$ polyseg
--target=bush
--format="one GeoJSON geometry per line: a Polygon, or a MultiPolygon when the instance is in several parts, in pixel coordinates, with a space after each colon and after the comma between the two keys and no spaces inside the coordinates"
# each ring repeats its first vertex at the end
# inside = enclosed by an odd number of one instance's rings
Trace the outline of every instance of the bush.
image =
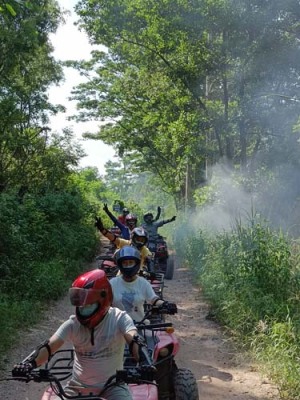
{"type": "Polygon", "coordinates": [[[213,309],[213,312],[222,324],[228,328],[235,339],[248,350],[252,350],[254,356],[265,368],[279,388],[282,398],[287,399],[300,399],[299,392],[299,373],[300,333],[299,314],[300,310],[299,301],[300,284],[299,261],[299,244],[291,243],[290,239],[279,231],[271,230],[265,221],[253,218],[243,225],[237,222],[230,232],[216,233],[209,233],[202,230],[194,231],[189,230],[189,234],[180,236],[179,248],[185,251],[186,261],[195,273],[196,277],[213,309]]]}

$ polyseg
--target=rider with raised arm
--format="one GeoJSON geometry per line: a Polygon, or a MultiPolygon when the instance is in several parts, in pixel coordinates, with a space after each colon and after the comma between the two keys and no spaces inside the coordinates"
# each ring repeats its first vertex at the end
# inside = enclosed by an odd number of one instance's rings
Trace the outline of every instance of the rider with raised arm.
{"type": "MultiPolygon", "coordinates": [[[[115,217],[110,211],[108,208],[107,203],[104,203],[103,209],[115,225],[116,226],[120,229],[121,235],[122,238],[128,240],[130,239],[130,232],[129,227],[122,223],[120,219],[115,217]]],[[[126,216],[125,217],[126,219],[126,216]]]]}
{"type": "MultiPolygon", "coordinates": [[[[116,373],[116,370],[123,369],[123,358],[126,341],[134,357],[138,361],[140,344],[139,337],[132,319],[126,312],[112,306],[113,295],[111,286],[103,271],[97,269],[85,273],[76,279],[69,290],[70,302],[76,307],[74,315],[70,316],[46,342],[41,345],[21,363],[14,366],[11,374],[15,377],[22,376],[48,361],[53,354],[60,349],[65,342],[70,342],[74,349],[74,359],[71,379],[66,383],[65,391],[69,396],[83,394],[91,394],[98,395],[109,377],[116,373]]],[[[131,395],[126,384],[112,386],[105,391],[105,398],[109,400],[132,400],[131,395]]]]}
{"type": "Polygon", "coordinates": [[[128,213],[125,217],[125,223],[123,223],[112,214],[108,208],[107,204],[105,202],[103,208],[103,209],[113,222],[120,230],[121,232],[121,238],[122,238],[126,240],[130,240],[130,234],[133,229],[137,226],[137,218],[134,214],[128,213]]]}
{"type": "Polygon", "coordinates": [[[148,232],[149,240],[150,241],[155,241],[158,235],[158,228],[161,227],[166,224],[172,222],[176,220],[176,216],[173,216],[172,218],[164,220],[156,221],[153,216],[152,212],[148,212],[143,215],[144,222],[141,226],[148,232]]]}
{"type": "Polygon", "coordinates": [[[100,232],[112,242],[113,242],[118,250],[125,246],[133,246],[139,250],[141,257],[141,268],[145,267],[147,262],[147,258],[152,256],[152,254],[146,245],[148,241],[148,235],[146,231],[141,227],[134,228],[132,232],[131,231],[131,236],[130,240],[126,240],[118,237],[103,226],[103,223],[100,217],[96,217],[95,225],[100,232]]]}

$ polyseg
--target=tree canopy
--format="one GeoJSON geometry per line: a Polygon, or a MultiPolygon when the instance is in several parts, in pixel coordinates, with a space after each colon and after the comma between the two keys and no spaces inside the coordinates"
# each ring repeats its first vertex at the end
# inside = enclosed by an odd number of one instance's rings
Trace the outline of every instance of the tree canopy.
{"type": "Polygon", "coordinates": [[[91,59],[74,65],[90,77],[89,82],[79,85],[72,96],[79,101],[78,120],[97,119],[106,122],[94,137],[114,146],[121,156],[130,153],[141,170],[152,172],[160,177],[163,185],[171,192],[179,205],[187,194],[187,185],[191,195],[196,188],[207,183],[211,166],[223,158],[230,165],[248,172],[257,166],[257,153],[264,154],[263,161],[268,163],[267,155],[287,141],[296,142],[291,131],[299,116],[299,9],[297,0],[280,1],[218,0],[154,0],[145,2],[138,0],[115,0],[111,1],[81,0],[77,5],[76,10],[80,17],[80,26],[85,29],[92,43],[106,46],[108,51],[94,51],[91,59]]]}

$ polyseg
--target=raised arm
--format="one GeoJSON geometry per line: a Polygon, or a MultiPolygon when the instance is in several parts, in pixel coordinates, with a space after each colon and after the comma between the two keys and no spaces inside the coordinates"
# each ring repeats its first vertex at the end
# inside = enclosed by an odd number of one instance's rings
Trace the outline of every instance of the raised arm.
{"type": "Polygon", "coordinates": [[[176,220],[176,216],[173,216],[172,218],[165,220],[161,221],[163,222],[163,225],[174,221],[176,220]]]}
{"type": "Polygon", "coordinates": [[[159,205],[157,208],[157,214],[154,220],[152,221],[156,221],[160,218],[161,212],[161,208],[159,205]]]}
{"type": "Polygon", "coordinates": [[[103,209],[110,218],[114,223],[115,225],[119,227],[118,224],[119,221],[118,220],[109,210],[107,204],[108,203],[104,203],[103,209]]]}
{"type": "Polygon", "coordinates": [[[94,224],[97,229],[106,237],[111,241],[115,243],[117,239],[118,239],[116,235],[115,235],[111,232],[108,229],[104,228],[102,220],[100,217],[95,217],[95,224],[94,224]]]}
{"type": "Polygon", "coordinates": [[[127,226],[125,225],[119,220],[110,212],[106,203],[104,203],[104,205],[103,209],[110,218],[114,223],[120,230],[121,232],[121,236],[126,239],[128,239],[130,238],[130,234],[127,226]]]}

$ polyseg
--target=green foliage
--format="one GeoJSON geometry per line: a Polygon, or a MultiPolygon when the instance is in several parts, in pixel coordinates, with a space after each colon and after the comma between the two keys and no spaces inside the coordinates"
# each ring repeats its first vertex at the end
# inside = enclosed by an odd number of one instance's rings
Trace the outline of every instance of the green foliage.
{"type": "Polygon", "coordinates": [[[94,254],[97,246],[97,239],[89,210],[89,204],[81,197],[80,192],[48,192],[43,195],[26,194],[21,201],[17,195],[4,193],[0,194],[0,210],[1,214],[0,227],[0,273],[2,278],[0,284],[0,298],[1,318],[10,315],[12,319],[7,323],[1,324],[0,342],[5,349],[11,342],[4,338],[22,322],[25,328],[37,320],[37,314],[33,316],[32,310],[47,302],[57,299],[63,295],[70,283],[82,270],[82,265],[85,260],[89,260],[94,254]],[[10,303],[6,300],[10,298],[10,303]]]}
{"type": "Polygon", "coordinates": [[[300,346],[299,339],[299,327],[287,316],[286,321],[280,322],[273,321],[269,324],[264,323],[258,326],[257,333],[253,336],[253,340],[251,344],[254,354],[262,366],[263,371],[271,377],[278,385],[281,398],[286,400],[293,399],[299,400],[299,388],[300,390],[299,377],[300,370],[299,361],[299,350],[300,346]]]}
{"type": "MultiPolygon", "coordinates": [[[[51,105],[46,94],[48,87],[54,83],[58,83],[62,76],[61,66],[55,61],[51,55],[52,48],[48,39],[49,33],[55,32],[61,19],[57,3],[53,0],[47,0],[42,3],[37,1],[29,2],[21,2],[12,0],[6,3],[7,12],[0,12],[0,149],[1,153],[0,166],[0,188],[8,190],[20,184],[35,187],[44,178],[53,183],[49,170],[51,165],[52,172],[56,168],[56,177],[59,177],[58,168],[64,169],[62,163],[63,158],[60,146],[54,147],[49,138],[49,129],[47,125],[49,113],[56,113],[60,107],[51,105]]],[[[67,156],[66,150],[63,157],[67,156]]]]}
{"type": "Polygon", "coordinates": [[[253,174],[265,167],[272,168],[288,158],[299,166],[296,142],[299,136],[292,133],[293,126],[298,119],[299,113],[298,67],[300,58],[298,39],[299,6],[297,0],[265,2],[238,0],[201,0],[197,2],[162,0],[143,2],[136,0],[92,1],[82,0],[75,6],[80,18],[79,25],[84,28],[93,43],[104,45],[109,49],[105,52],[95,51],[91,60],[81,63],[69,63],[90,76],[90,81],[78,86],[73,97],[79,101],[80,113],[74,117],[80,120],[94,119],[108,121],[94,137],[114,146],[121,158],[129,156],[140,171],[150,171],[160,179],[165,189],[174,197],[177,207],[181,208],[185,195],[192,206],[194,199],[200,204],[211,194],[195,190],[203,186],[212,174],[211,166],[225,158],[230,165],[253,174]]]}
{"type": "Polygon", "coordinates": [[[213,309],[214,313],[219,321],[229,330],[238,343],[251,350],[254,357],[260,362],[265,373],[269,375],[278,386],[283,399],[299,399],[299,356],[300,347],[299,336],[300,332],[299,317],[299,275],[299,249],[297,243],[291,243],[290,239],[279,231],[272,230],[266,222],[254,216],[248,220],[248,224],[237,221],[230,232],[212,233],[208,231],[188,229],[183,225],[181,235],[176,237],[175,246],[186,258],[213,309]]]}
{"type": "Polygon", "coordinates": [[[41,304],[37,302],[32,302],[25,299],[21,301],[18,297],[16,300],[13,295],[5,296],[2,291],[0,298],[0,323],[1,327],[0,336],[0,353],[3,354],[10,348],[16,345],[17,339],[24,335],[24,329],[31,327],[33,324],[37,323],[40,317],[40,313],[42,310],[41,304]]]}

